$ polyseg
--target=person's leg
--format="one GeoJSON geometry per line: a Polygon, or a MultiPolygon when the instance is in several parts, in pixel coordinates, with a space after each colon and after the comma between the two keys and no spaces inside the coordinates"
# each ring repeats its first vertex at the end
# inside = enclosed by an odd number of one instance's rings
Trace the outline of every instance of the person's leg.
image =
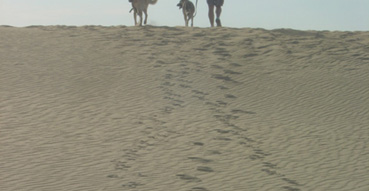
{"type": "Polygon", "coordinates": [[[216,8],[216,22],[218,27],[220,27],[221,26],[220,17],[222,11],[222,7],[219,5],[217,5],[216,8]]]}
{"type": "Polygon", "coordinates": [[[216,6],[216,14],[217,18],[221,18],[220,17],[222,11],[222,7],[220,6],[216,6]]]}
{"type": "Polygon", "coordinates": [[[214,5],[210,4],[208,4],[209,8],[209,14],[208,12],[209,20],[212,28],[213,26],[214,28],[214,5]]]}

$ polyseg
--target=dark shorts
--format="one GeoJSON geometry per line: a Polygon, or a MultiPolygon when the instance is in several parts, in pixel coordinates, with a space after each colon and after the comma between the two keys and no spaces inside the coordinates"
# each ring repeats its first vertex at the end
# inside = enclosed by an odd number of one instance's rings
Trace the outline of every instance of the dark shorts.
{"type": "Polygon", "coordinates": [[[223,6],[224,2],[224,0],[207,0],[207,2],[209,5],[222,6],[223,6]]]}

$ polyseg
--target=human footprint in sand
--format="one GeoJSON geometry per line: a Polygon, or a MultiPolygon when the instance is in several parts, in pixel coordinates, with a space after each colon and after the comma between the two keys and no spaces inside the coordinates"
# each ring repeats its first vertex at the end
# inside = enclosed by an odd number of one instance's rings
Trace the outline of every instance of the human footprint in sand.
{"type": "Polygon", "coordinates": [[[215,14],[216,12],[216,18],[215,20],[218,27],[219,27],[223,26],[221,25],[220,16],[222,11],[222,7],[224,3],[224,0],[207,0],[208,5],[209,9],[209,13],[208,14],[211,26],[212,27],[214,27],[214,7],[216,7],[215,14]]]}

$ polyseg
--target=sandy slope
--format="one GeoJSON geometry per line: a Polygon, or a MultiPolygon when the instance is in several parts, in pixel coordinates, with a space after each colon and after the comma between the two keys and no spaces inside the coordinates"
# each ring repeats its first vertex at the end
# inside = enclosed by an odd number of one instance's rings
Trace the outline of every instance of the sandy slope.
{"type": "Polygon", "coordinates": [[[66,191],[88,190],[191,191],[285,190],[294,191],[301,190],[364,191],[369,190],[369,32],[339,32],[218,28],[146,27],[106,27],[90,26],[80,27],[58,26],[16,28],[2,26],[0,33],[0,190],[5,191],[41,190],[66,191]]]}

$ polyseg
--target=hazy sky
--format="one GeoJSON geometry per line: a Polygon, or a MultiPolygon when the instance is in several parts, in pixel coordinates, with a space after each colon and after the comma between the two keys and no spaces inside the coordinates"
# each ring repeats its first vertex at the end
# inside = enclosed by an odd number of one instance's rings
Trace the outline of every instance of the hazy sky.
{"type": "MultiPolygon", "coordinates": [[[[358,30],[369,31],[369,0],[225,0],[221,19],[224,26],[241,28],[246,27],[271,29],[280,28],[289,28],[305,30],[344,30],[353,31],[358,30]]],[[[106,26],[115,25],[120,25],[133,26],[133,18],[132,13],[129,13],[131,6],[128,0],[0,0],[0,25],[22,26],[37,25],[102,25],[106,26]]],[[[157,4],[149,7],[149,16],[148,23],[152,25],[165,26],[179,26],[184,25],[183,15],[176,5],[179,0],[158,0],[157,4]]],[[[207,7],[206,0],[198,0],[198,13],[193,24],[198,27],[209,27],[209,22],[207,16],[207,7]]],[[[191,0],[195,3],[197,0],[191,0]]]]}

